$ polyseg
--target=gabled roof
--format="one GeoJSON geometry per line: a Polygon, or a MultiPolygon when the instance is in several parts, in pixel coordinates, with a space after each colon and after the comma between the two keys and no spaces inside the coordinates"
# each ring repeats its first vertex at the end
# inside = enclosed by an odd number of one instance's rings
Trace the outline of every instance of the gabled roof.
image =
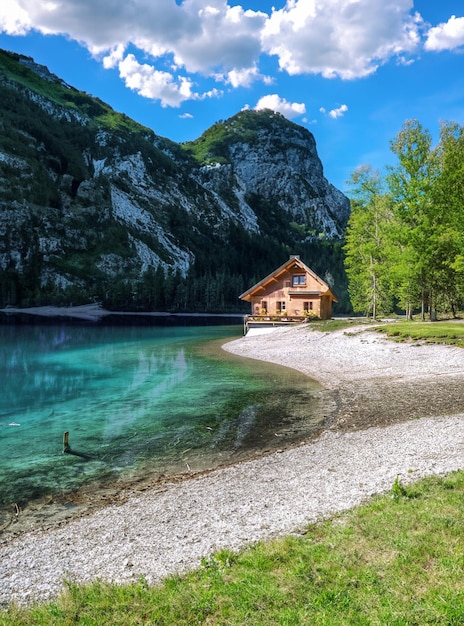
{"type": "Polygon", "coordinates": [[[320,295],[329,295],[333,301],[337,302],[338,301],[335,295],[330,288],[329,285],[313,272],[308,266],[303,263],[297,255],[292,255],[287,261],[267,276],[239,296],[240,299],[248,301],[260,291],[264,291],[273,282],[277,282],[284,274],[288,273],[290,269],[297,268],[306,273],[310,274],[321,286],[320,295]]]}

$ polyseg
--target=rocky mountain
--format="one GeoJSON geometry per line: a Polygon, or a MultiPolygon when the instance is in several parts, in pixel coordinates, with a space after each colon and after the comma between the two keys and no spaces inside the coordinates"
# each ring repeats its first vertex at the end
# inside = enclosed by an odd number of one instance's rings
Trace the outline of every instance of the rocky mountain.
{"type": "Polygon", "coordinates": [[[106,103],[70,86],[30,58],[0,50],[0,305],[67,304],[97,299],[109,307],[201,310],[224,309],[237,304],[237,295],[295,252],[332,280],[340,270],[340,243],[349,214],[349,201],[325,179],[312,133],[271,111],[244,111],[213,126],[194,142],[176,144],[114,111],[106,103]]]}
{"type": "Polygon", "coordinates": [[[259,205],[264,203],[277,205],[286,211],[290,220],[304,226],[308,235],[324,236],[330,239],[341,238],[349,215],[349,204],[346,197],[325,179],[321,162],[318,156],[314,137],[308,130],[287,120],[280,114],[267,110],[261,112],[244,111],[224,122],[220,122],[207,131],[195,142],[184,144],[185,148],[193,154],[201,167],[197,177],[203,186],[215,192],[220,203],[224,192],[235,212],[247,228],[259,231],[259,205]]]}

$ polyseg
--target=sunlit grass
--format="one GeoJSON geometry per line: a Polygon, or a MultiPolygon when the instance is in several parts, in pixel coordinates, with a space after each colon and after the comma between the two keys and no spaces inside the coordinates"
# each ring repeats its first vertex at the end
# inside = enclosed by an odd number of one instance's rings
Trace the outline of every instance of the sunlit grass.
{"type": "Polygon", "coordinates": [[[311,321],[308,325],[308,329],[324,332],[330,332],[338,330],[346,330],[349,334],[349,329],[355,327],[362,327],[361,331],[371,329],[384,333],[387,337],[397,341],[412,341],[428,343],[438,343],[464,347],[464,320],[450,320],[431,322],[397,320],[391,321],[374,320],[366,318],[332,318],[334,319],[311,321]]]}
{"type": "Polygon", "coordinates": [[[27,609],[12,608],[0,613],[0,624],[21,626],[58,624],[119,625],[151,624],[171,626],[212,625],[289,625],[416,625],[464,625],[464,472],[460,471],[443,478],[429,478],[412,486],[394,485],[390,494],[376,497],[369,503],[332,520],[309,526],[306,534],[260,543],[238,554],[224,550],[205,560],[201,568],[185,576],[172,576],[159,586],[148,586],[143,578],[133,585],[117,586],[98,582],[84,586],[69,584],[66,590],[54,603],[27,609]]]}
{"type": "Polygon", "coordinates": [[[385,333],[390,338],[400,341],[420,341],[430,343],[439,343],[457,346],[464,347],[464,322],[460,321],[447,321],[429,322],[407,321],[397,321],[397,322],[386,324],[378,327],[378,330],[385,333]]]}

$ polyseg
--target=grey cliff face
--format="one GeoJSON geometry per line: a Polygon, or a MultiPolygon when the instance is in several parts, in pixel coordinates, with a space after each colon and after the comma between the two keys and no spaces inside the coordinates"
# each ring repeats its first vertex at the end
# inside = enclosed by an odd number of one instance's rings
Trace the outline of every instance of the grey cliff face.
{"type": "MultiPolygon", "coordinates": [[[[261,196],[266,201],[278,206],[289,214],[289,219],[308,226],[316,234],[321,234],[330,239],[342,237],[349,215],[349,202],[343,194],[327,181],[323,174],[323,168],[317,153],[315,140],[312,134],[303,127],[280,125],[271,131],[266,128],[257,131],[251,141],[238,141],[230,145],[228,153],[228,164],[203,168],[201,179],[204,185],[219,194],[227,186],[235,196],[240,215],[249,228],[257,228],[257,219],[252,209],[246,202],[246,198],[255,195],[261,196]]],[[[269,117],[276,115],[269,111],[269,117]]]]}
{"type": "Polygon", "coordinates": [[[267,235],[266,214],[279,213],[282,223],[297,223],[308,238],[322,236],[328,240],[342,237],[349,213],[349,200],[325,179],[312,133],[269,111],[264,114],[248,111],[223,123],[228,134],[227,147],[219,159],[214,155],[202,162],[184,147],[157,136],[125,117],[115,113],[105,104],[77,91],[31,60],[21,57],[20,62],[28,70],[59,91],[55,97],[45,95],[51,87],[36,89],[34,79],[27,86],[6,71],[14,65],[9,56],[0,56],[0,88],[9,138],[0,143],[0,272],[28,272],[39,287],[52,284],[59,288],[85,284],[90,273],[99,280],[136,279],[150,268],[177,271],[185,277],[201,252],[213,244],[219,249],[229,245],[228,234],[231,225],[255,236],[267,235]],[[252,130],[243,131],[243,124],[251,124],[252,130]],[[70,107],[66,101],[73,98],[76,104],[70,107]],[[109,125],[105,120],[109,117],[117,121],[109,125]],[[24,117],[17,113],[19,104],[24,117]]]}

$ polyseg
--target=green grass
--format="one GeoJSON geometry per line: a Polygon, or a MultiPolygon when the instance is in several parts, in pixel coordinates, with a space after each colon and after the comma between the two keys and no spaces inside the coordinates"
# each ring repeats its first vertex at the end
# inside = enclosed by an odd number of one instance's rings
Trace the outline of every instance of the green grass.
{"type": "Polygon", "coordinates": [[[242,111],[225,121],[221,120],[205,131],[199,139],[182,144],[182,148],[192,156],[199,164],[229,163],[229,150],[232,145],[239,142],[254,145],[258,140],[258,132],[264,128],[271,130],[276,128],[282,131],[285,127],[294,129],[295,125],[280,114],[267,110],[260,111],[242,111]]]}
{"type": "Polygon", "coordinates": [[[68,584],[65,592],[53,603],[26,609],[13,608],[0,613],[1,625],[141,625],[191,626],[197,624],[220,626],[243,625],[333,626],[360,625],[431,625],[456,626],[464,624],[464,471],[459,471],[442,478],[433,477],[405,487],[396,479],[389,494],[375,497],[367,504],[332,520],[309,526],[305,534],[257,544],[239,553],[225,550],[206,560],[201,568],[185,576],[172,576],[159,586],[150,586],[142,579],[129,586],[116,586],[98,582],[84,586],[68,584]]]}
{"type": "Polygon", "coordinates": [[[116,112],[105,102],[73,87],[64,85],[58,77],[54,80],[46,80],[28,67],[19,62],[23,55],[0,50],[0,70],[6,77],[48,99],[55,104],[73,109],[97,121],[99,125],[115,130],[125,130],[132,133],[153,136],[152,131],[131,119],[125,114],[116,112]]]}
{"type": "Polygon", "coordinates": [[[379,322],[364,317],[362,318],[339,318],[341,319],[334,318],[327,320],[316,320],[308,322],[308,329],[315,330],[322,332],[329,332],[346,329],[354,327],[365,326],[366,328],[378,326],[379,322]]]}
{"type": "Polygon", "coordinates": [[[311,321],[307,328],[323,332],[328,332],[345,329],[349,333],[349,328],[362,326],[361,332],[372,329],[385,334],[388,338],[398,341],[411,341],[429,343],[436,343],[464,347],[464,321],[451,320],[433,322],[405,321],[397,321],[385,322],[364,318],[335,318],[328,320],[311,321]]]}
{"type": "Polygon", "coordinates": [[[386,333],[387,337],[400,341],[416,341],[430,343],[438,343],[457,346],[464,347],[464,322],[460,321],[417,322],[415,321],[402,321],[385,324],[387,325],[377,327],[377,331],[386,333]]]}

